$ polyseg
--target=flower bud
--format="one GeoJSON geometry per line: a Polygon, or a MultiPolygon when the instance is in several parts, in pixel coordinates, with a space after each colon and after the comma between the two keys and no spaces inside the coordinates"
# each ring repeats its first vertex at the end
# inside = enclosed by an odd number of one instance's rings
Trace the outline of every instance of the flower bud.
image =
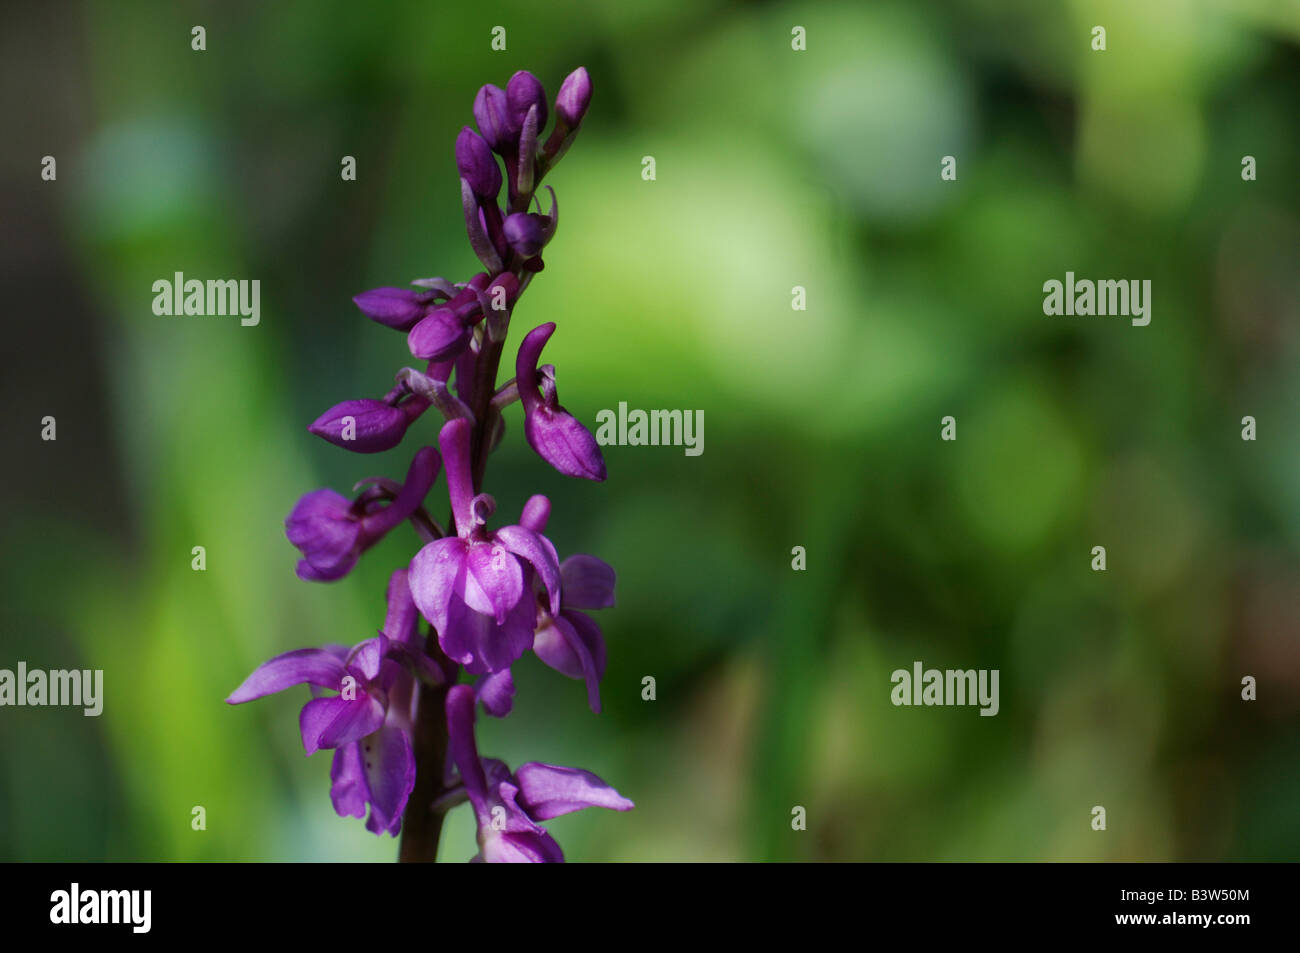
{"type": "Polygon", "coordinates": [[[456,162],[461,175],[469,184],[473,192],[481,199],[494,200],[500,190],[502,179],[501,171],[488,143],[480,136],[468,127],[464,127],[458,136],[455,148],[456,162]]]}
{"type": "Polygon", "coordinates": [[[579,67],[565,78],[557,95],[555,106],[558,119],[573,130],[580,125],[591,100],[592,88],[590,77],[584,67],[579,67]]]}
{"type": "Polygon", "coordinates": [[[361,453],[375,453],[390,449],[401,442],[411,418],[404,410],[379,400],[363,399],[345,401],[328,410],[309,426],[309,431],[342,448],[361,453]]]}
{"type": "Polygon", "coordinates": [[[535,328],[523,339],[516,360],[516,382],[525,412],[525,435],[530,445],[547,462],[564,475],[600,481],[606,479],[606,468],[599,446],[590,431],[559,404],[553,384],[553,370],[545,390],[538,384],[538,363],[542,349],[555,329],[553,321],[535,328]]]}
{"type": "Polygon", "coordinates": [[[361,528],[348,500],[332,490],[319,488],[301,498],[284,522],[288,540],[303,553],[297,569],[298,577],[311,581],[333,581],[347,574],[359,559],[361,528]]]}
{"type": "Polygon", "coordinates": [[[525,435],[529,443],[542,458],[563,475],[598,481],[606,479],[606,469],[600,449],[590,431],[574,417],[562,408],[541,406],[533,413],[526,416],[525,435]]]}
{"type": "Polygon", "coordinates": [[[517,145],[517,139],[523,120],[512,121],[506,92],[498,87],[490,84],[480,87],[473,104],[473,114],[481,135],[493,151],[503,155],[517,145]]]}
{"type": "Polygon", "coordinates": [[[507,105],[514,130],[521,129],[530,109],[536,106],[537,112],[537,129],[539,133],[545,127],[548,116],[548,108],[545,90],[539,80],[529,71],[519,71],[514,74],[508,82],[506,89],[507,105]]]}
{"type": "Polygon", "coordinates": [[[450,307],[441,307],[434,310],[412,328],[408,336],[408,347],[416,358],[433,361],[445,361],[457,355],[468,343],[470,333],[466,325],[450,307]]]}
{"type": "Polygon", "coordinates": [[[544,216],[533,213],[516,213],[506,217],[503,228],[505,238],[510,248],[522,258],[532,258],[541,252],[546,242],[546,227],[549,223],[544,216]]]}
{"type": "Polygon", "coordinates": [[[419,292],[409,289],[390,287],[381,287],[364,292],[352,298],[359,309],[369,318],[388,327],[403,331],[407,331],[424,316],[430,295],[426,292],[419,292]]]}

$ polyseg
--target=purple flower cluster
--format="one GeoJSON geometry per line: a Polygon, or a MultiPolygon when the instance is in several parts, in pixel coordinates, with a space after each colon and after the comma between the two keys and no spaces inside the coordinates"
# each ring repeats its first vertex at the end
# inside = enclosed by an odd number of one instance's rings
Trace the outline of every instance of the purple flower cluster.
{"type": "Polygon", "coordinates": [[[482,490],[487,458],[504,436],[503,410],[518,399],[524,410],[524,436],[540,457],[564,475],[603,481],[605,464],[592,434],[557,402],[554,367],[538,363],[555,325],[548,322],[528,332],[517,351],[514,379],[498,387],[497,374],[514,306],[543,265],[542,253],[557,229],[555,191],[544,214],[536,191],[577,135],[592,93],[588,73],[581,67],[566,78],[555,100],[553,131],[542,141],[550,110],[542,84],[530,72],[517,72],[504,87],[483,86],[472,105],[478,131],[464,127],[454,143],[468,238],[485,270],[460,283],[434,278],[416,280],[412,289],[381,287],[355,296],[357,308],[379,324],[405,333],[410,352],[424,368],[403,368],[385,398],[346,400],[322,414],[308,430],[342,448],[365,454],[393,449],[429,407],[442,414],[437,444],[416,450],[403,483],[376,476],[358,483],[354,500],[324,488],[304,495],[284,522],[289,540],[302,553],[296,572],[304,581],[334,581],[347,576],[365,551],[408,520],[425,543],[406,567],[393,572],[388,587],[386,620],[377,635],[349,648],[337,645],[287,652],[263,664],[226,700],[235,705],[305,683],[313,692],[298,718],[305,752],[333,749],[331,799],[340,816],[363,817],[373,833],[403,834],[403,858],[433,859],[442,812],[468,799],[478,823],[481,861],[558,861],[564,854],[539,822],[591,805],[627,811],[633,805],[591,772],[531,762],[511,771],[500,761],[480,758],[474,736],[474,705],[499,718],[510,714],[515,691],[510,667],[530,649],[549,667],[585,683],[590,707],[598,713],[606,652],[601,628],[585,611],[613,606],[615,571],[593,555],[573,555],[562,561],[545,533],[551,503],[541,494],[527,500],[516,523],[489,528],[496,501],[482,490]],[[424,506],[440,471],[444,471],[451,516],[445,531],[424,506]]]}

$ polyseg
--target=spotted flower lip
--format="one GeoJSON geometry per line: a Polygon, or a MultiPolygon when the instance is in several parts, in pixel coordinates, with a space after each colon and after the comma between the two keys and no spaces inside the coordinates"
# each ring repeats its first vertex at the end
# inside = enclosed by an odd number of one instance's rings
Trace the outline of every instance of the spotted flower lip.
{"type": "Polygon", "coordinates": [[[555,330],[555,324],[551,322],[532,329],[521,344],[516,358],[516,381],[525,413],[525,437],[535,451],[561,474],[602,482],[606,477],[606,467],[599,446],[591,432],[559,404],[554,385],[553,372],[545,382],[545,393],[539,383],[538,361],[543,348],[555,330]]]}
{"type": "Polygon", "coordinates": [[[556,611],[559,607],[559,567],[554,548],[546,538],[521,526],[505,526],[490,532],[484,524],[494,505],[489,496],[473,494],[470,457],[470,423],[460,417],[444,424],[439,436],[457,534],[429,542],[412,560],[409,577],[412,595],[422,614],[435,626],[443,652],[473,673],[495,672],[509,666],[531,646],[534,614],[530,580],[535,572],[556,611]]]}
{"type": "Polygon", "coordinates": [[[463,685],[450,689],[445,704],[451,754],[476,817],[480,852],[475,859],[490,862],[563,862],[563,852],[548,832],[538,823],[588,807],[600,807],[624,812],[635,805],[596,775],[584,770],[532,762],[520,766],[512,775],[501,761],[480,759],[474,736],[474,689],[463,685]]]}

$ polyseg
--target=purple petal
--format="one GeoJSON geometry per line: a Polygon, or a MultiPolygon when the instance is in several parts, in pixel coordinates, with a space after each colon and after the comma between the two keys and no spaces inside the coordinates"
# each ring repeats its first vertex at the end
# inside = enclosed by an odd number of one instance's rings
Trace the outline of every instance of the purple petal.
{"type": "Polygon", "coordinates": [[[507,667],[497,672],[481,676],[475,687],[477,699],[489,714],[499,718],[506,717],[512,709],[515,690],[511,670],[507,667]]]}
{"type": "Polygon", "coordinates": [[[489,272],[498,273],[503,267],[500,255],[489,234],[489,225],[483,209],[468,182],[461,178],[462,198],[462,209],[466,225],[466,231],[471,247],[480,261],[489,272]]]}
{"type": "Polygon", "coordinates": [[[536,407],[542,405],[542,397],[537,382],[537,368],[542,350],[556,328],[555,322],[549,322],[535,328],[527,334],[521,344],[516,357],[516,381],[520,396],[526,415],[531,415],[536,407]]]}
{"type": "Polygon", "coordinates": [[[229,704],[238,704],[266,696],[292,686],[304,683],[337,690],[344,671],[343,663],[333,652],[324,649],[308,648],[286,652],[260,665],[226,700],[229,704]]]}
{"type": "Polygon", "coordinates": [[[342,817],[365,817],[368,800],[368,795],[360,751],[357,742],[338,748],[335,752],[331,768],[331,785],[330,796],[336,813],[342,817]]]}
{"type": "Polygon", "coordinates": [[[391,574],[387,594],[387,609],[383,632],[387,637],[395,642],[413,645],[419,645],[419,613],[410,589],[408,569],[398,569],[391,574]]]}
{"type": "Polygon", "coordinates": [[[489,793],[486,811],[478,815],[479,833],[483,859],[491,863],[536,862],[559,862],[563,860],[563,853],[548,833],[533,820],[518,802],[519,789],[500,762],[484,762],[488,770],[489,793]],[[504,811],[504,826],[500,826],[499,817],[504,811]]]}
{"type": "MultiPolygon", "coordinates": [[[[359,522],[350,510],[350,502],[332,490],[322,488],[307,494],[300,499],[285,521],[286,534],[290,542],[301,551],[307,565],[324,579],[340,578],[355,564],[361,529],[359,522]]],[[[303,574],[300,566],[299,575],[303,574]]]]}
{"type": "Polygon", "coordinates": [[[606,563],[596,557],[584,554],[576,554],[567,558],[560,566],[562,601],[564,608],[587,609],[597,609],[613,607],[615,603],[614,591],[616,578],[615,571],[606,563]]]}
{"type": "Polygon", "coordinates": [[[518,525],[539,534],[544,532],[548,521],[551,507],[549,499],[545,495],[538,494],[529,498],[522,510],[518,525]]]}
{"type": "Polygon", "coordinates": [[[383,706],[359,690],[356,700],[346,700],[338,696],[314,699],[306,704],[300,714],[300,729],[306,753],[310,755],[320,748],[334,748],[347,744],[375,731],[383,723],[384,713],[383,706]]]}
{"type": "Polygon", "coordinates": [[[580,613],[563,613],[536,630],[533,646],[534,653],[548,666],[571,678],[582,678],[586,684],[590,709],[600,714],[599,682],[602,675],[604,650],[603,639],[597,626],[594,632],[594,646],[587,636],[592,632],[579,630],[570,617],[580,613]],[[602,665],[598,665],[596,655],[598,651],[602,665]]]}
{"type": "Polygon", "coordinates": [[[535,605],[530,593],[525,589],[518,602],[501,625],[497,625],[493,617],[472,610],[460,598],[452,598],[449,604],[447,626],[439,631],[439,643],[449,657],[463,665],[470,674],[479,674],[498,671],[512,665],[532,645],[535,620],[535,605]]]}
{"type": "Polygon", "coordinates": [[[558,844],[549,833],[519,832],[486,837],[481,854],[483,861],[490,863],[564,863],[564,855],[558,844]]]}
{"type": "Polygon", "coordinates": [[[471,448],[471,426],[467,420],[457,418],[447,422],[440,430],[439,439],[453,513],[459,535],[467,536],[473,527],[472,501],[475,495],[473,487],[470,456],[471,448]]]}
{"type": "Polygon", "coordinates": [[[469,685],[456,685],[449,690],[445,702],[448,731],[449,748],[452,759],[456,765],[477,816],[481,817],[487,812],[487,781],[478,753],[474,737],[474,691],[469,685]]]}
{"type": "Polygon", "coordinates": [[[598,623],[587,613],[575,610],[564,609],[559,616],[571,625],[592,657],[596,678],[603,678],[606,668],[606,649],[602,631],[598,623]]]}
{"type": "Polygon", "coordinates": [[[533,566],[547,591],[552,613],[558,612],[560,607],[560,575],[556,554],[553,546],[546,537],[520,526],[505,526],[496,531],[495,536],[513,553],[526,560],[533,566]]]}
{"type": "Polygon", "coordinates": [[[412,560],[408,576],[412,597],[421,614],[442,634],[447,626],[448,606],[455,593],[457,581],[464,572],[468,546],[461,538],[452,536],[432,541],[423,547],[412,560]]]}
{"type": "Polygon", "coordinates": [[[376,637],[365,640],[353,648],[347,661],[348,667],[356,674],[361,675],[363,685],[374,681],[379,677],[381,664],[387,652],[388,641],[385,635],[381,634],[376,637]]]}
{"type": "Polygon", "coordinates": [[[498,625],[502,624],[510,610],[517,604],[523,593],[523,573],[518,561],[507,546],[499,542],[476,542],[470,544],[466,561],[467,572],[464,588],[465,603],[474,611],[492,615],[498,625]]]}
{"type": "Polygon", "coordinates": [[[300,560],[296,566],[296,575],[304,581],[321,582],[330,582],[339,580],[348,574],[358,561],[360,555],[354,552],[344,559],[326,568],[321,569],[314,566],[306,560],[300,560]]]}
{"type": "Polygon", "coordinates": [[[520,767],[515,773],[519,788],[519,801],[530,816],[537,820],[546,820],[588,807],[600,807],[622,811],[632,809],[635,805],[593,773],[580,769],[528,762],[520,767]]]}
{"type": "Polygon", "coordinates": [[[356,742],[361,758],[371,811],[366,828],[376,834],[386,832],[394,836],[400,831],[402,816],[415,782],[416,766],[410,739],[405,730],[391,726],[386,726],[356,742]]]}

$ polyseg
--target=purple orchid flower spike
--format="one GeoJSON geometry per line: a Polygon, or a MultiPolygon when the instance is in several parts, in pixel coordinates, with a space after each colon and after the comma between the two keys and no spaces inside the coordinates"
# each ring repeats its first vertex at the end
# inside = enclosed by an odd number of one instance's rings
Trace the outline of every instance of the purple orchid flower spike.
{"type": "Polygon", "coordinates": [[[559,611],[559,572],[557,555],[548,539],[521,526],[506,526],[491,532],[484,525],[496,505],[488,494],[473,495],[470,455],[471,426],[463,417],[446,422],[439,435],[457,534],[430,542],[414,557],[410,567],[410,586],[417,606],[438,632],[439,643],[447,656],[474,674],[496,672],[509,666],[531,646],[535,615],[531,593],[531,571],[540,579],[554,611],[559,611]]]}
{"type": "Polygon", "coordinates": [[[547,666],[585,682],[591,708],[598,712],[606,649],[603,634],[585,611],[613,605],[614,570],[593,556],[572,556],[562,564],[545,533],[551,503],[542,495],[527,500],[517,525],[487,529],[496,503],[483,491],[488,460],[506,433],[501,410],[517,399],[524,405],[526,439],[541,457],[563,474],[603,481],[607,470],[593,435],[557,402],[554,367],[538,363],[555,324],[545,324],[525,336],[515,361],[516,381],[497,380],[517,301],[544,266],[542,255],[558,230],[558,206],[553,188],[549,212],[543,214],[538,190],[577,136],[592,99],[591,77],[580,67],[563,81],[552,107],[537,76],[520,70],[502,88],[484,84],[473,101],[474,128],[461,128],[454,147],[466,237],[483,270],[465,282],[439,277],[415,279],[410,288],[376,287],[352,299],[367,318],[406,334],[409,351],[428,366],[401,368],[383,399],[346,400],[323,413],[307,429],[329,442],[354,452],[373,453],[395,448],[431,406],[444,420],[438,445],[417,451],[403,483],[377,476],[356,483],[352,500],[327,488],[303,495],[285,521],[286,536],[301,553],[296,574],[307,581],[337,581],[349,573],[365,552],[407,519],[424,542],[412,560],[389,576],[386,617],[377,635],[349,650],[337,645],[286,653],[260,666],[227,700],[234,705],[303,683],[313,691],[299,718],[305,750],[334,749],[330,796],[339,815],[363,818],[372,833],[402,834],[399,860],[434,861],[445,811],[468,798],[479,828],[480,860],[560,861],[564,854],[539,822],[589,805],[627,811],[632,804],[590,772],[529,762],[513,773],[500,761],[479,758],[473,734],[475,707],[499,719],[511,714],[516,688],[510,666],[531,647],[547,666]],[[444,529],[423,503],[445,461],[453,524],[444,529]]]}
{"type": "Polygon", "coordinates": [[[226,699],[229,704],[240,704],[301,684],[336,691],[336,696],[314,697],[304,705],[298,722],[307,756],[322,748],[336,750],[331,773],[333,803],[340,816],[364,817],[369,806],[368,830],[396,835],[415,779],[415,763],[410,738],[411,676],[388,656],[389,640],[383,634],[359,643],[350,652],[341,646],[296,650],[278,656],[260,666],[226,699]]]}
{"type": "Polygon", "coordinates": [[[541,352],[557,326],[552,321],[531,330],[521,344],[516,361],[516,382],[525,413],[525,435],[529,443],[540,456],[564,475],[599,481],[606,479],[606,467],[599,447],[591,432],[558,403],[553,369],[537,368],[541,352]]]}
{"type": "Polygon", "coordinates": [[[428,446],[417,453],[408,470],[406,481],[387,506],[381,506],[366,492],[351,502],[333,490],[320,489],[303,496],[285,520],[286,535],[303,556],[297,567],[298,577],[310,581],[334,581],[342,578],[355,566],[361,554],[418,509],[436,478],[440,465],[440,459],[436,450],[428,446]]]}
{"type": "Polygon", "coordinates": [[[474,691],[469,686],[452,687],[445,702],[451,754],[476,817],[480,852],[473,860],[488,862],[563,862],[563,852],[550,834],[538,822],[590,807],[602,807],[623,812],[635,806],[592,772],[531,762],[520,766],[513,776],[501,761],[480,759],[474,737],[474,691]]]}

